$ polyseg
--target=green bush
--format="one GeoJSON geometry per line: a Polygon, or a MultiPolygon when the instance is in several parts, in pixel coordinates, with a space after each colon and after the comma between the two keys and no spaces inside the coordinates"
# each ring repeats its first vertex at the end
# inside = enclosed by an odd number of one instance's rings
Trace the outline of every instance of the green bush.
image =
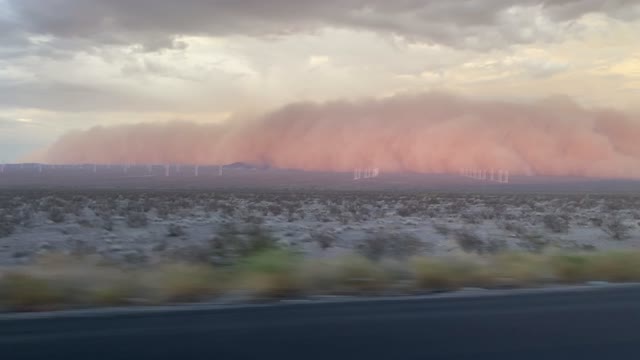
{"type": "Polygon", "coordinates": [[[238,266],[238,270],[242,279],[241,281],[244,288],[259,297],[275,298],[293,295],[300,292],[301,287],[297,270],[299,267],[300,261],[299,257],[288,251],[277,249],[274,249],[256,253],[241,260],[238,266]]]}
{"type": "Polygon", "coordinates": [[[572,283],[577,283],[592,280],[594,280],[593,275],[593,257],[588,255],[576,254],[563,254],[552,256],[551,261],[551,265],[552,271],[558,281],[572,283]]]}

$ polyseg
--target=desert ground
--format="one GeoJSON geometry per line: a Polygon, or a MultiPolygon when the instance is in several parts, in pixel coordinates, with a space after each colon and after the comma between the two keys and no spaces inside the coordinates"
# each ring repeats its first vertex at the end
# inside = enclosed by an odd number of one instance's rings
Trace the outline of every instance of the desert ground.
{"type": "Polygon", "coordinates": [[[353,181],[350,175],[250,168],[241,166],[228,167],[220,177],[216,167],[199,169],[198,177],[188,166],[173,167],[168,177],[163,167],[68,167],[38,169],[34,164],[4,172],[0,178],[0,265],[18,265],[28,263],[39,256],[54,253],[95,256],[119,263],[153,263],[167,260],[224,263],[241,253],[238,242],[252,247],[253,242],[272,242],[312,258],[356,253],[371,258],[405,258],[415,255],[447,255],[461,253],[487,254],[508,251],[539,252],[550,248],[577,251],[635,249],[640,246],[640,195],[633,191],[640,188],[636,182],[612,182],[583,179],[549,179],[533,177],[513,177],[510,184],[500,184],[448,175],[386,174],[378,178],[353,181]]]}

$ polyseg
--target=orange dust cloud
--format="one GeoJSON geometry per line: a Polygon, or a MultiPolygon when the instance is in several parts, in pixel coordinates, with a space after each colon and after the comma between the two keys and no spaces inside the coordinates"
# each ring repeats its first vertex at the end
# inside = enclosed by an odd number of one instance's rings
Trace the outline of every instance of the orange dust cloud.
{"type": "Polygon", "coordinates": [[[349,171],[356,167],[376,167],[386,171],[406,171],[432,173],[458,172],[460,168],[508,169],[515,174],[531,174],[557,176],[584,176],[622,178],[640,178],[640,118],[613,110],[593,110],[582,107],[567,99],[552,99],[529,104],[473,100],[445,94],[425,94],[397,96],[380,100],[365,100],[357,102],[299,103],[290,105],[251,121],[230,121],[225,124],[201,124],[180,122],[152,123],[98,127],[83,131],[75,131],[62,136],[39,156],[38,160],[50,163],[113,163],[146,164],[150,163],[221,164],[236,162],[267,164],[275,167],[330,171],[349,171]]]}

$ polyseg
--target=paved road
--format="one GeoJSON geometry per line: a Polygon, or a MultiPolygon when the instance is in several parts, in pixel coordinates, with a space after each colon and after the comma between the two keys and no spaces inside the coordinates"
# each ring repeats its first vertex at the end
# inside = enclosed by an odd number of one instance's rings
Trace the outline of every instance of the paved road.
{"type": "Polygon", "coordinates": [[[255,307],[218,310],[186,310],[171,312],[152,312],[129,314],[100,314],[78,317],[61,316],[49,318],[0,318],[0,358],[4,360],[39,359],[89,360],[94,359],[297,359],[501,359],[518,360],[581,359],[637,359],[640,353],[640,286],[582,291],[520,295],[384,301],[255,307]]]}

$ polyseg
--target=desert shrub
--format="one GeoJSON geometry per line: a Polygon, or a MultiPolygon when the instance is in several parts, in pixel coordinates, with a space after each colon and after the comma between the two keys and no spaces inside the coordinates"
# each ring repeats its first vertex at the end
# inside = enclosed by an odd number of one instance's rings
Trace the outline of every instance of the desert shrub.
{"type": "Polygon", "coordinates": [[[167,235],[170,237],[180,237],[185,235],[185,231],[183,227],[177,224],[172,223],[168,225],[167,230],[167,235]]]}
{"type": "Polygon", "coordinates": [[[391,258],[407,258],[415,255],[422,251],[424,247],[423,243],[417,238],[409,234],[393,233],[377,233],[366,237],[359,242],[356,246],[358,253],[372,260],[379,260],[386,257],[391,258]]]}
{"type": "Polygon", "coordinates": [[[451,233],[451,229],[447,226],[444,224],[438,223],[434,223],[433,226],[437,233],[443,236],[447,236],[451,233]]]}
{"type": "Polygon", "coordinates": [[[543,223],[545,227],[554,233],[567,233],[569,230],[569,221],[564,217],[560,216],[556,214],[547,214],[543,216],[543,223]]]}
{"type": "MultiPolygon", "coordinates": [[[[19,224],[23,226],[31,226],[35,215],[35,212],[32,205],[28,204],[24,204],[18,209],[14,212],[13,221],[15,224],[19,224]]],[[[0,218],[1,220],[1,215],[0,218]]]]}
{"type": "Polygon", "coordinates": [[[600,218],[594,217],[592,218],[589,219],[589,220],[593,226],[599,227],[603,226],[604,222],[604,220],[600,218]]]}
{"type": "Polygon", "coordinates": [[[470,252],[483,253],[485,244],[483,240],[476,234],[468,230],[459,230],[454,233],[454,237],[457,243],[464,252],[470,252]]]}
{"type": "Polygon", "coordinates": [[[6,237],[10,236],[15,230],[15,227],[13,219],[8,215],[2,212],[0,212],[0,238],[6,237]]]}
{"type": "Polygon", "coordinates": [[[601,228],[610,237],[615,240],[624,240],[629,237],[630,227],[624,223],[624,221],[618,217],[610,217],[604,221],[601,228]]]}
{"type": "Polygon", "coordinates": [[[277,239],[268,232],[259,226],[254,225],[241,227],[231,223],[226,223],[220,230],[209,242],[209,250],[213,258],[214,262],[222,263],[233,262],[239,258],[249,256],[253,254],[269,250],[276,249],[279,247],[277,239]]]}
{"type": "Polygon", "coordinates": [[[561,255],[556,255],[551,258],[551,267],[553,275],[555,275],[556,279],[562,282],[575,283],[582,282],[595,279],[593,277],[592,257],[588,255],[578,254],[559,254],[561,255]]]}
{"type": "Polygon", "coordinates": [[[467,229],[462,229],[455,231],[454,238],[456,242],[465,253],[490,254],[497,253],[506,249],[506,244],[504,241],[495,239],[483,239],[475,233],[467,229]]]}
{"type": "Polygon", "coordinates": [[[510,221],[509,221],[502,223],[501,226],[505,231],[511,232],[520,236],[524,235],[527,233],[527,229],[521,224],[516,222],[510,221]]]}
{"type": "Polygon", "coordinates": [[[481,213],[476,211],[465,211],[461,213],[461,217],[465,223],[469,224],[480,224],[483,222],[483,218],[481,213]]]}
{"type": "Polygon", "coordinates": [[[248,215],[244,220],[246,223],[256,225],[262,225],[264,222],[264,218],[260,216],[252,215],[248,215]]]}
{"type": "Polygon", "coordinates": [[[268,211],[274,216],[278,216],[282,214],[284,211],[284,210],[280,205],[276,204],[270,204],[268,207],[268,211]]]}
{"type": "Polygon", "coordinates": [[[484,287],[493,286],[494,276],[491,268],[485,265],[480,258],[465,256],[441,259],[422,257],[416,257],[411,260],[410,264],[414,275],[417,288],[422,289],[440,291],[454,290],[465,286],[484,287]]]}
{"type": "Polygon", "coordinates": [[[48,219],[55,223],[61,223],[65,221],[66,219],[65,213],[62,207],[54,206],[49,209],[48,215],[48,219]]]}
{"type": "Polygon", "coordinates": [[[114,223],[112,217],[108,214],[106,214],[101,217],[102,219],[102,228],[105,230],[109,231],[113,231],[114,227],[114,223]]]}
{"type": "Polygon", "coordinates": [[[312,241],[316,243],[322,250],[326,250],[334,246],[337,240],[337,238],[333,235],[329,233],[323,232],[321,233],[314,233],[310,236],[312,236],[312,241]]]}
{"type": "Polygon", "coordinates": [[[127,212],[126,219],[127,225],[131,228],[143,228],[147,226],[148,224],[148,219],[146,213],[138,211],[130,211],[132,212],[127,212]]]}
{"type": "Polygon", "coordinates": [[[181,264],[173,264],[162,266],[161,268],[154,270],[156,278],[153,286],[156,290],[162,301],[177,302],[191,302],[203,299],[214,294],[219,291],[217,274],[212,267],[205,265],[181,264]]]}
{"type": "Polygon", "coordinates": [[[306,293],[319,294],[331,294],[337,291],[336,289],[337,281],[337,272],[335,264],[337,259],[310,259],[302,262],[299,269],[299,277],[302,288],[306,293]]]}
{"type": "Polygon", "coordinates": [[[337,293],[358,294],[373,293],[383,290],[387,283],[387,276],[377,264],[364,257],[358,256],[349,256],[338,259],[331,265],[335,267],[335,290],[337,293]]]}
{"type": "Polygon", "coordinates": [[[16,272],[7,274],[0,280],[0,303],[12,310],[19,311],[30,311],[48,309],[60,304],[64,299],[62,291],[46,280],[29,274],[16,272]]]}
{"type": "Polygon", "coordinates": [[[402,217],[409,217],[413,215],[415,211],[415,209],[407,206],[403,206],[397,210],[397,214],[402,217]]]}
{"type": "Polygon", "coordinates": [[[294,295],[300,292],[301,287],[296,269],[299,267],[299,257],[288,251],[277,249],[273,249],[256,253],[243,259],[239,264],[239,268],[242,275],[242,286],[258,297],[276,298],[294,295]]]}
{"type": "Polygon", "coordinates": [[[543,251],[550,243],[550,241],[542,235],[533,233],[531,234],[523,234],[520,244],[521,247],[530,252],[539,253],[543,251]]]}
{"type": "Polygon", "coordinates": [[[517,253],[503,253],[497,255],[491,259],[491,266],[494,270],[497,284],[503,285],[520,286],[534,285],[549,280],[549,268],[545,257],[540,255],[517,253]]]}
{"type": "Polygon", "coordinates": [[[107,282],[102,282],[89,290],[87,297],[88,302],[92,305],[103,306],[112,306],[125,305],[131,303],[133,298],[140,293],[141,290],[139,285],[132,278],[122,276],[124,277],[107,282]]]}
{"type": "Polygon", "coordinates": [[[592,280],[600,280],[616,282],[640,281],[640,252],[636,251],[620,251],[616,252],[612,252],[596,254],[592,255],[592,280]]]}
{"type": "Polygon", "coordinates": [[[178,247],[168,248],[168,243],[164,242],[161,242],[155,246],[155,251],[161,251],[165,257],[173,261],[201,264],[211,263],[209,262],[217,263],[222,261],[217,259],[211,248],[205,245],[197,244],[192,244],[180,246],[178,247]]]}
{"type": "Polygon", "coordinates": [[[424,257],[419,257],[412,259],[411,266],[415,275],[416,285],[419,289],[438,290],[454,290],[460,286],[459,280],[452,274],[449,266],[442,260],[431,259],[424,257]]]}

